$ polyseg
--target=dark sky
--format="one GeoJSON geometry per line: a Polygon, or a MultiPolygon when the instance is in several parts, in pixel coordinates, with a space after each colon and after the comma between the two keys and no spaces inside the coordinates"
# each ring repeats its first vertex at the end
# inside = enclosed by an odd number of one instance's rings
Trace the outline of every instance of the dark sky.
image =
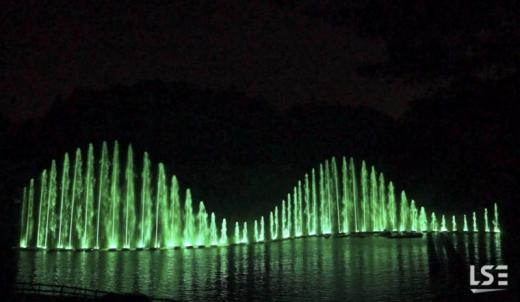
{"type": "Polygon", "coordinates": [[[209,1],[202,4],[198,1],[165,1],[137,6],[122,2],[101,5],[89,4],[85,1],[43,2],[4,1],[2,5],[2,43],[0,95],[2,114],[16,121],[44,114],[58,93],[66,96],[76,87],[101,87],[117,83],[130,84],[140,80],[157,79],[172,81],[185,81],[196,87],[219,90],[234,89],[255,97],[262,97],[284,107],[312,99],[356,105],[367,105],[394,116],[399,116],[411,100],[424,94],[430,84],[412,85],[397,78],[387,81],[376,78],[364,78],[355,71],[360,64],[385,61],[385,42],[374,38],[362,38],[355,26],[339,26],[308,15],[296,8],[282,6],[264,1],[241,1],[231,2],[209,1]]]}

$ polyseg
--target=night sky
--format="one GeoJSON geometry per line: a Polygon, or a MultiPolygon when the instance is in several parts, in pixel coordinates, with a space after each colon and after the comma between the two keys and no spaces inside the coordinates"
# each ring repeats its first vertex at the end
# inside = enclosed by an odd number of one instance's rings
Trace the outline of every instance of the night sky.
{"type": "Polygon", "coordinates": [[[101,88],[118,83],[131,84],[141,80],[158,79],[169,81],[183,81],[195,87],[219,91],[230,89],[267,100],[282,108],[311,100],[352,105],[366,105],[396,117],[404,111],[411,100],[425,95],[430,89],[438,87],[442,80],[409,83],[398,76],[385,78],[361,76],[357,69],[364,64],[376,64],[387,60],[387,44],[384,39],[360,33],[358,25],[333,22],[327,18],[327,13],[333,11],[338,2],[330,1],[323,2],[305,1],[290,5],[264,1],[207,2],[193,1],[150,1],[148,5],[135,5],[119,0],[101,5],[78,1],[53,1],[49,3],[38,1],[6,1],[1,5],[2,17],[2,44],[0,93],[2,114],[12,120],[22,120],[43,115],[57,95],[67,96],[77,87],[101,88]],[[316,16],[309,12],[309,6],[324,15],[316,16]]]}

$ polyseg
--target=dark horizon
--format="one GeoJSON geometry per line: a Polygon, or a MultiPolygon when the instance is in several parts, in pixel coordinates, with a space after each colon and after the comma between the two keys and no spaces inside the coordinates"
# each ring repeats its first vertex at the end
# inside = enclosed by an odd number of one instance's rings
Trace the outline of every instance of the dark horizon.
{"type": "Polygon", "coordinates": [[[518,71],[515,61],[518,35],[513,3],[504,2],[491,5],[475,5],[470,2],[462,2],[457,6],[429,3],[399,6],[376,1],[345,4],[341,1],[261,2],[189,3],[174,2],[142,5],[120,2],[103,5],[86,2],[55,2],[45,5],[28,0],[2,3],[5,19],[2,49],[1,114],[11,120],[20,121],[44,115],[59,94],[66,99],[77,88],[102,89],[118,84],[129,85],[145,80],[183,81],[194,87],[219,91],[237,91],[253,98],[261,98],[281,109],[310,101],[367,106],[395,117],[401,116],[409,107],[410,102],[434,95],[445,88],[475,77],[496,81],[518,71]]]}

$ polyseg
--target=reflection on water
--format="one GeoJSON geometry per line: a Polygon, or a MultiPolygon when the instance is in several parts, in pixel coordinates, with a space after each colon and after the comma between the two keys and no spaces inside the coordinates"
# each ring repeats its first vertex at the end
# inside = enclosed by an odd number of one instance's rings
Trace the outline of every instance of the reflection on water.
{"type": "Polygon", "coordinates": [[[165,297],[183,300],[218,300],[263,299],[308,301],[345,299],[357,301],[370,300],[400,301],[403,295],[413,300],[433,299],[447,292],[468,291],[468,264],[503,264],[500,235],[482,234],[443,234],[411,239],[389,239],[380,237],[360,238],[310,238],[243,246],[220,248],[144,251],[97,252],[63,252],[19,251],[17,281],[51,284],[62,284],[116,292],[138,292],[157,297],[165,297]]]}

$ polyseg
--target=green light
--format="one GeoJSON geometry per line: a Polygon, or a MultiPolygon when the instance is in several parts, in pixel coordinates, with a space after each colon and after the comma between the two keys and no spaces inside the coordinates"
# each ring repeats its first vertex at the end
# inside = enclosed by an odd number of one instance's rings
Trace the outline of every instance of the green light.
{"type": "Polygon", "coordinates": [[[487,233],[491,232],[490,231],[488,220],[488,211],[486,207],[484,210],[484,214],[485,228],[485,232],[487,233]]]}
{"type": "Polygon", "coordinates": [[[227,223],[225,217],[222,221],[221,230],[221,234],[219,242],[220,247],[221,246],[226,246],[228,245],[227,230],[227,223]]]}
{"type": "Polygon", "coordinates": [[[422,207],[420,208],[419,221],[419,227],[421,232],[425,232],[428,231],[428,225],[427,216],[424,207],[422,207]]]}
{"type": "Polygon", "coordinates": [[[431,222],[430,229],[431,231],[436,232],[438,231],[438,228],[435,212],[432,212],[431,217],[431,222]]]}
{"type": "Polygon", "coordinates": [[[498,208],[496,203],[494,203],[494,218],[492,222],[494,227],[493,226],[493,231],[496,233],[500,233],[499,223],[498,214],[498,208]]]}
{"type": "Polygon", "coordinates": [[[242,238],[240,242],[241,243],[247,244],[248,242],[248,237],[247,226],[247,222],[244,222],[243,225],[242,234],[242,238]]]}
{"type": "MultiPolygon", "coordinates": [[[[95,157],[94,147],[90,143],[85,154],[78,147],[72,163],[68,153],[64,154],[62,165],[58,168],[56,162],[52,161],[49,169],[43,170],[37,184],[33,178],[22,191],[20,220],[21,224],[19,243],[20,247],[51,249],[57,248],[72,249],[121,249],[225,246],[231,243],[242,244],[320,234],[354,233],[359,231],[376,232],[385,230],[398,231],[447,231],[446,219],[443,214],[439,226],[433,211],[429,223],[426,208],[417,206],[414,200],[408,201],[405,191],[401,191],[397,207],[393,182],[386,182],[384,175],[371,166],[369,172],[365,162],[361,162],[360,173],[356,172],[354,160],[343,157],[339,166],[334,157],[320,164],[318,174],[314,168],[300,180],[283,201],[268,212],[268,230],[263,214],[253,220],[252,228],[248,231],[247,222],[235,222],[234,235],[228,240],[227,220],[223,218],[219,229],[215,212],[207,211],[204,203],[200,201],[195,214],[192,203],[191,191],[186,189],[182,200],[178,180],[173,174],[169,182],[165,167],[161,162],[153,169],[148,153],[144,152],[139,171],[134,164],[133,146],[128,146],[125,158],[120,161],[119,145],[116,140],[110,153],[106,142],[102,143],[99,161],[95,157]],[[83,154],[87,157],[84,163],[83,154]]],[[[497,206],[495,203],[492,224],[494,233],[500,232],[497,206]]],[[[483,230],[491,232],[487,208],[484,209],[483,230]]],[[[478,232],[476,212],[472,212],[472,231],[478,232]]],[[[457,231],[456,218],[452,216],[451,231],[457,231]]],[[[464,231],[468,232],[468,222],[464,214],[464,231]]]]}
{"type": "Polygon", "coordinates": [[[397,224],[396,209],[395,196],[393,183],[390,180],[388,187],[388,217],[390,226],[390,230],[395,231],[397,230],[397,224]]]}
{"type": "Polygon", "coordinates": [[[217,232],[216,219],[215,214],[212,212],[210,216],[210,245],[213,246],[217,246],[219,243],[217,232]]]}
{"type": "Polygon", "coordinates": [[[399,225],[399,231],[404,231],[408,230],[409,222],[409,214],[408,203],[405,191],[401,191],[401,195],[400,210],[399,214],[400,218],[399,225]]]}
{"type": "Polygon", "coordinates": [[[447,232],[448,230],[446,224],[445,215],[443,214],[441,218],[441,226],[440,231],[443,232],[447,232]]]}
{"type": "Polygon", "coordinates": [[[457,231],[457,226],[455,216],[454,214],[452,217],[452,231],[455,232],[457,231]]]}
{"type": "Polygon", "coordinates": [[[474,212],[472,213],[473,223],[473,232],[478,232],[478,228],[477,223],[476,213],[474,212]]]}
{"type": "Polygon", "coordinates": [[[415,205],[415,201],[413,200],[411,201],[410,210],[410,222],[411,226],[410,229],[415,232],[416,231],[418,230],[418,218],[417,209],[415,205]]]}

